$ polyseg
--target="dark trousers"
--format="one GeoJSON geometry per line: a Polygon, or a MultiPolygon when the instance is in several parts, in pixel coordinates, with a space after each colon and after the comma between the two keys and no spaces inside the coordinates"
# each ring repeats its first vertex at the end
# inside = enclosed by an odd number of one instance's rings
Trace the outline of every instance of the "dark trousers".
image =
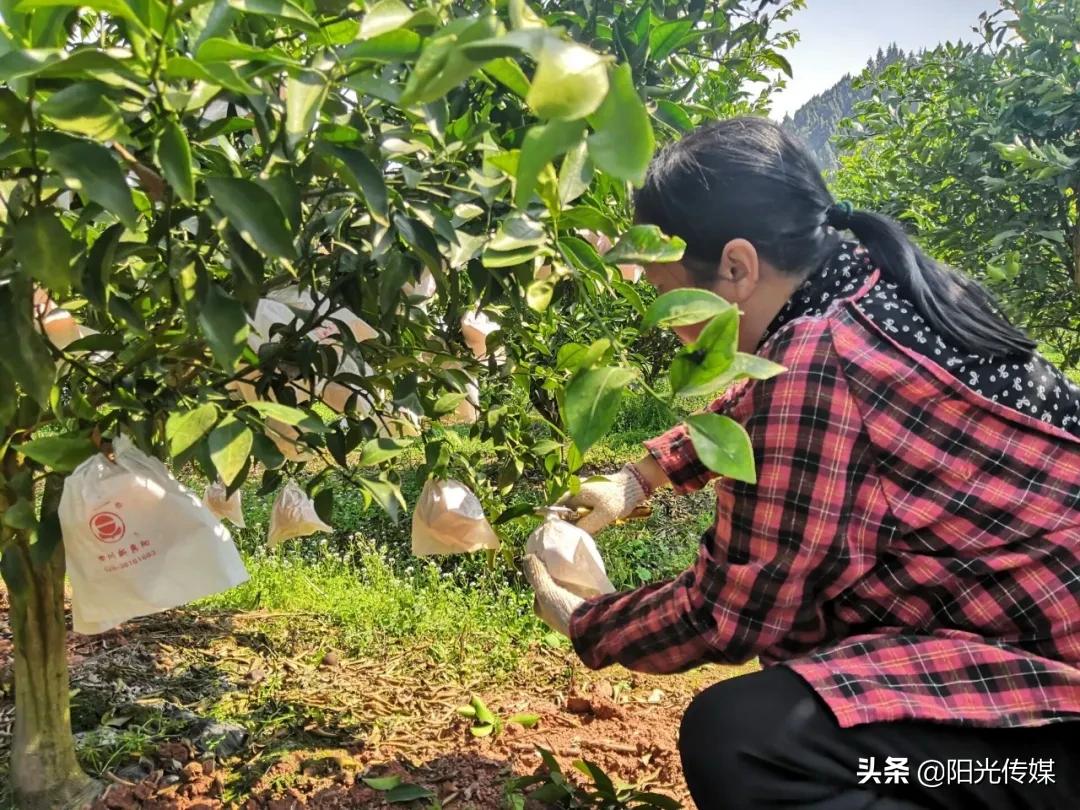
{"type": "MultiPolygon", "coordinates": [[[[699,810],[802,808],[817,810],[913,810],[917,808],[1080,810],[1080,722],[1063,722],[1032,728],[983,728],[916,721],[877,723],[841,728],[821,698],[797,674],[781,665],[715,684],[696,697],[683,717],[679,744],[685,777],[699,810]],[[945,781],[950,759],[957,763],[950,783],[935,787],[921,785],[918,774],[921,764],[934,759],[942,764],[941,781],[945,781]],[[1030,784],[1031,760],[1052,760],[1053,784],[1030,784]],[[902,783],[903,766],[886,758],[906,758],[907,784],[902,783]],[[1012,768],[1011,779],[1005,782],[1004,768],[1012,768]],[[992,762],[1000,769],[992,775],[992,762]]],[[[924,782],[938,781],[934,766],[922,766],[924,782]]]]}

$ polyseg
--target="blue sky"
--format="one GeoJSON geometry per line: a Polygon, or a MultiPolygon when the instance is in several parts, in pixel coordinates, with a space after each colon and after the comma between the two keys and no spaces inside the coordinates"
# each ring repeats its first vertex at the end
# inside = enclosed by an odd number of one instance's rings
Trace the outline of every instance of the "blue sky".
{"type": "Polygon", "coordinates": [[[971,30],[981,12],[995,10],[998,6],[996,0],[808,0],[807,7],[794,15],[790,24],[801,33],[800,42],[787,54],[795,74],[783,92],[776,97],[773,114],[777,118],[794,111],[812,96],[828,88],[846,73],[859,71],[878,48],[894,41],[905,50],[915,50],[949,40],[973,41],[975,37],[971,30]]]}

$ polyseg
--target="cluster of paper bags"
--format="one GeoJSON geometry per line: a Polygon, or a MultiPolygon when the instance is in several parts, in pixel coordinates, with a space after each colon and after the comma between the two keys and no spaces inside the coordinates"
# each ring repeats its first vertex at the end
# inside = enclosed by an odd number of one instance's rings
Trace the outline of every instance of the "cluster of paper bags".
{"type": "MultiPolygon", "coordinates": [[[[173,477],[163,463],[137,449],[126,436],[119,436],[113,444],[113,459],[98,453],[78,466],[65,482],[59,510],[68,573],[71,581],[74,630],[88,634],[104,632],[132,618],[165,610],[223,591],[248,580],[246,571],[223,519],[244,528],[239,491],[229,496],[222,483],[211,484],[202,500],[173,477]]],[[[291,480],[281,489],[272,508],[268,541],[271,548],[289,539],[332,529],[317,516],[312,499],[291,480]]]]}
{"type": "MultiPolygon", "coordinates": [[[[412,552],[418,556],[457,554],[500,547],[498,537],[486,519],[478,498],[467,486],[453,479],[428,481],[423,488],[412,518],[412,552]]],[[[581,529],[549,512],[544,521],[528,538],[525,553],[537,555],[546,566],[553,579],[563,587],[584,598],[612,592],[614,588],[607,576],[603,561],[592,537],[581,529]]]]}

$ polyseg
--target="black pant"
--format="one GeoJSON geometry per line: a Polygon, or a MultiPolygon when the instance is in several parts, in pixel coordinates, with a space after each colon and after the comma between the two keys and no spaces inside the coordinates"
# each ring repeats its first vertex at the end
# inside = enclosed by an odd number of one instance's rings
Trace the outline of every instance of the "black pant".
{"type": "MultiPolygon", "coordinates": [[[[686,780],[699,810],[802,808],[817,810],[886,810],[1004,808],[1080,810],[1080,722],[1065,722],[1030,728],[983,728],[916,721],[867,724],[841,729],[826,705],[801,677],[781,665],[719,683],[695,697],[682,721],[679,746],[686,780]],[[951,781],[974,782],[981,770],[968,771],[967,764],[1022,761],[1030,775],[1030,760],[1052,760],[1053,784],[991,783],[987,770],[978,784],[943,784],[939,787],[922,786],[917,773],[922,762],[936,759],[945,769],[953,759],[961,770],[951,781]],[[885,769],[887,757],[907,758],[907,784],[899,783],[903,768],[885,769]]],[[[932,781],[933,773],[927,769],[923,779],[932,781]]]]}

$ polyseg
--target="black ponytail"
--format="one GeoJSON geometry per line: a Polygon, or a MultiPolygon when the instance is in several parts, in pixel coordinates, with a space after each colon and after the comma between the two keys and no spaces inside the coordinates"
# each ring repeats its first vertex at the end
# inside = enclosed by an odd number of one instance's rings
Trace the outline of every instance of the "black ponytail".
{"type": "Polygon", "coordinates": [[[899,224],[885,216],[835,203],[808,149],[769,119],[745,116],[708,124],[658,153],[635,200],[637,219],[682,238],[687,244],[684,264],[703,286],[709,286],[725,245],[734,238],[747,238],[765,260],[783,272],[806,276],[822,265],[839,245],[838,231],[849,230],[868,251],[886,279],[896,284],[941,338],[976,355],[1005,357],[1030,356],[1037,344],[1004,317],[990,293],[978,282],[930,259],[910,239],[899,224]]]}

